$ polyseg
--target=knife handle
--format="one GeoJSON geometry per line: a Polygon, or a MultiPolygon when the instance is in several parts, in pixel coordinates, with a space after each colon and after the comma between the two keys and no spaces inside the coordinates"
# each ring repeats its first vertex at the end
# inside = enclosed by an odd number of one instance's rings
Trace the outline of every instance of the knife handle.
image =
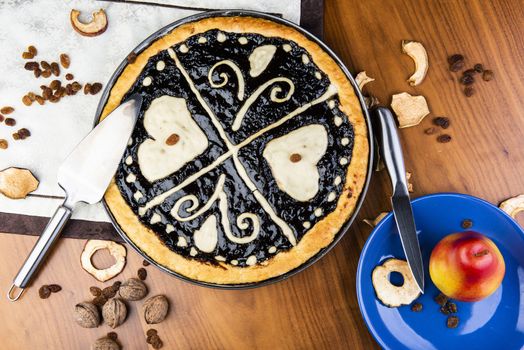
{"type": "Polygon", "coordinates": [[[7,296],[10,301],[17,301],[25,289],[38,269],[61,232],[72,214],[72,210],[62,204],[56,211],[40,236],[29,255],[20,269],[13,282],[7,296]],[[12,295],[15,289],[19,289],[16,295],[12,295]]]}
{"type": "Polygon", "coordinates": [[[379,144],[380,154],[389,174],[392,184],[394,194],[408,194],[407,182],[402,149],[397,131],[397,126],[391,111],[387,108],[379,107],[372,110],[373,118],[376,122],[378,129],[377,137],[379,138],[379,144]]]}

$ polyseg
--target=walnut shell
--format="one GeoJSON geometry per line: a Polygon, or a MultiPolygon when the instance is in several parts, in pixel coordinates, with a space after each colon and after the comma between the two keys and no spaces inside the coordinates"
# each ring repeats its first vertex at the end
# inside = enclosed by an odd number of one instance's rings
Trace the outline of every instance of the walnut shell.
{"type": "Polygon", "coordinates": [[[156,324],[162,322],[166,318],[169,308],[169,304],[167,298],[163,295],[158,295],[150,298],[146,300],[143,306],[144,318],[147,324],[156,324]]]}
{"type": "Polygon", "coordinates": [[[115,341],[107,337],[97,339],[93,345],[92,343],[91,350],[120,350],[121,348],[119,344],[115,341]]]}
{"type": "Polygon", "coordinates": [[[127,308],[124,302],[117,298],[112,298],[105,303],[102,309],[102,314],[104,322],[112,328],[116,328],[124,322],[127,315],[127,308]]]}
{"type": "Polygon", "coordinates": [[[121,297],[126,300],[135,301],[143,299],[147,295],[148,291],[146,285],[140,280],[136,278],[130,278],[121,284],[119,291],[121,297]]]}
{"type": "Polygon", "coordinates": [[[74,314],[75,321],[82,327],[87,328],[96,328],[100,323],[100,316],[98,308],[93,304],[89,302],[82,302],[75,305],[74,314]]]}

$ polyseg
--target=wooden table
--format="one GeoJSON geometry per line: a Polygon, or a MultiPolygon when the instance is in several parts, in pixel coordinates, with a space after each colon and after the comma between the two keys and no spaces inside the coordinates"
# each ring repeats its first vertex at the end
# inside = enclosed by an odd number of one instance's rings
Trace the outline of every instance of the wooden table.
{"type": "MultiPolygon", "coordinates": [[[[413,173],[414,196],[443,191],[463,192],[484,198],[493,203],[524,192],[524,83],[524,14],[521,0],[432,0],[326,0],[325,39],[354,73],[365,69],[376,81],[365,87],[385,104],[389,104],[391,94],[403,91],[426,96],[433,114],[420,125],[400,131],[405,150],[407,169],[413,173]],[[446,58],[451,53],[464,53],[469,64],[481,63],[495,71],[495,80],[476,84],[477,94],[469,99],[462,94],[456,75],[448,72],[446,58]],[[413,69],[413,62],[399,51],[401,39],[419,40],[426,45],[430,61],[429,75],[420,87],[412,88],[405,81],[413,69]],[[447,144],[436,143],[436,136],[425,135],[423,130],[431,125],[431,116],[449,116],[453,122],[449,130],[454,140],[447,144]]],[[[334,250],[311,268],[286,281],[258,289],[242,291],[221,291],[194,286],[170,277],[150,266],[147,282],[152,294],[166,293],[173,307],[167,320],[155,327],[168,349],[245,349],[249,348],[270,349],[340,348],[363,349],[377,348],[360,315],[355,292],[355,276],[360,251],[371,229],[360,221],[389,209],[388,198],[389,192],[387,175],[383,172],[375,173],[363,208],[357,221],[334,250]]],[[[61,240],[34,284],[19,302],[9,303],[4,296],[0,298],[0,336],[3,349],[87,349],[94,340],[110,331],[107,325],[94,329],[82,329],[73,322],[72,310],[75,303],[89,298],[88,288],[93,285],[102,286],[80,268],[79,259],[84,241],[61,240]],[[46,300],[38,299],[38,287],[48,283],[60,283],[64,290],[46,300]]],[[[35,237],[0,235],[0,287],[5,291],[34,242],[35,237]]],[[[125,349],[147,349],[144,333],[148,328],[139,313],[142,302],[131,303],[129,319],[116,330],[125,349]]],[[[134,276],[143,259],[128,248],[128,265],[119,280],[134,276]]]]}

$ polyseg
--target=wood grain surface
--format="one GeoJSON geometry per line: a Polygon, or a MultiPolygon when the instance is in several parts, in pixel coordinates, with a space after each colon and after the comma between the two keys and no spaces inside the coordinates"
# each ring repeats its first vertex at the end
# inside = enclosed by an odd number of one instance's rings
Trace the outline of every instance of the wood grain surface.
{"type": "MultiPolygon", "coordinates": [[[[376,81],[365,87],[385,104],[389,104],[391,94],[403,91],[426,96],[432,113],[420,126],[401,130],[407,169],[413,173],[414,196],[446,191],[464,192],[484,198],[493,203],[524,192],[524,98],[524,13],[522,0],[441,0],[327,0],[325,7],[325,39],[354,73],[365,69],[376,81]],[[447,71],[446,57],[453,53],[464,53],[469,64],[482,63],[496,72],[494,81],[475,84],[477,92],[472,98],[463,97],[456,75],[447,71]],[[412,89],[405,81],[413,69],[413,62],[399,51],[401,39],[419,40],[426,45],[430,61],[429,74],[421,86],[412,89]],[[431,125],[431,116],[450,116],[452,124],[448,130],[453,139],[449,144],[436,143],[436,135],[425,135],[423,130],[431,125]]],[[[333,251],[312,267],[286,281],[258,289],[242,291],[225,291],[202,288],[177,280],[149,266],[147,282],[151,295],[163,293],[171,300],[171,311],[166,321],[155,326],[167,349],[366,349],[377,348],[360,315],[355,292],[355,276],[360,251],[370,231],[360,220],[389,209],[389,191],[387,174],[380,172],[375,174],[359,219],[333,251]]],[[[80,268],[79,259],[84,241],[64,239],[59,242],[31,289],[17,303],[9,303],[4,296],[0,298],[0,336],[2,349],[88,349],[92,341],[112,330],[106,325],[93,329],[82,329],[73,322],[72,310],[75,303],[89,298],[88,288],[93,285],[102,286],[80,268]],[[38,299],[38,287],[48,283],[59,283],[64,289],[46,300],[38,299]]],[[[35,237],[8,235],[0,235],[0,289],[5,291],[35,241],[35,237]]],[[[130,310],[127,321],[115,330],[124,349],[147,349],[144,333],[148,328],[140,314],[142,301],[129,304],[130,310]]],[[[143,260],[128,248],[128,264],[119,280],[135,275],[143,260]]]]}

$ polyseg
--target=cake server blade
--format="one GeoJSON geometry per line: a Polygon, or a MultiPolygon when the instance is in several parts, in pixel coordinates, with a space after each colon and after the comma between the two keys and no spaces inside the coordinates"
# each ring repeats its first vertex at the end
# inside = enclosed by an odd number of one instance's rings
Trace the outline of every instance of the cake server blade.
{"type": "Polygon", "coordinates": [[[134,95],[118,107],[93,129],[75,148],[67,157],[58,170],[58,182],[66,194],[64,202],[56,211],[44,230],[15,278],[7,295],[10,301],[17,301],[36,272],[72,214],[76,203],[81,202],[93,204],[101,200],[116,171],[134,127],[142,101],[140,95],[134,95]]]}
{"type": "Polygon", "coordinates": [[[391,200],[394,215],[405,256],[412,274],[421,292],[424,293],[424,271],[423,262],[410,200],[402,151],[396,125],[394,118],[389,109],[380,106],[372,111],[376,123],[379,130],[378,135],[379,138],[380,154],[388,171],[392,183],[393,193],[391,200]]]}

